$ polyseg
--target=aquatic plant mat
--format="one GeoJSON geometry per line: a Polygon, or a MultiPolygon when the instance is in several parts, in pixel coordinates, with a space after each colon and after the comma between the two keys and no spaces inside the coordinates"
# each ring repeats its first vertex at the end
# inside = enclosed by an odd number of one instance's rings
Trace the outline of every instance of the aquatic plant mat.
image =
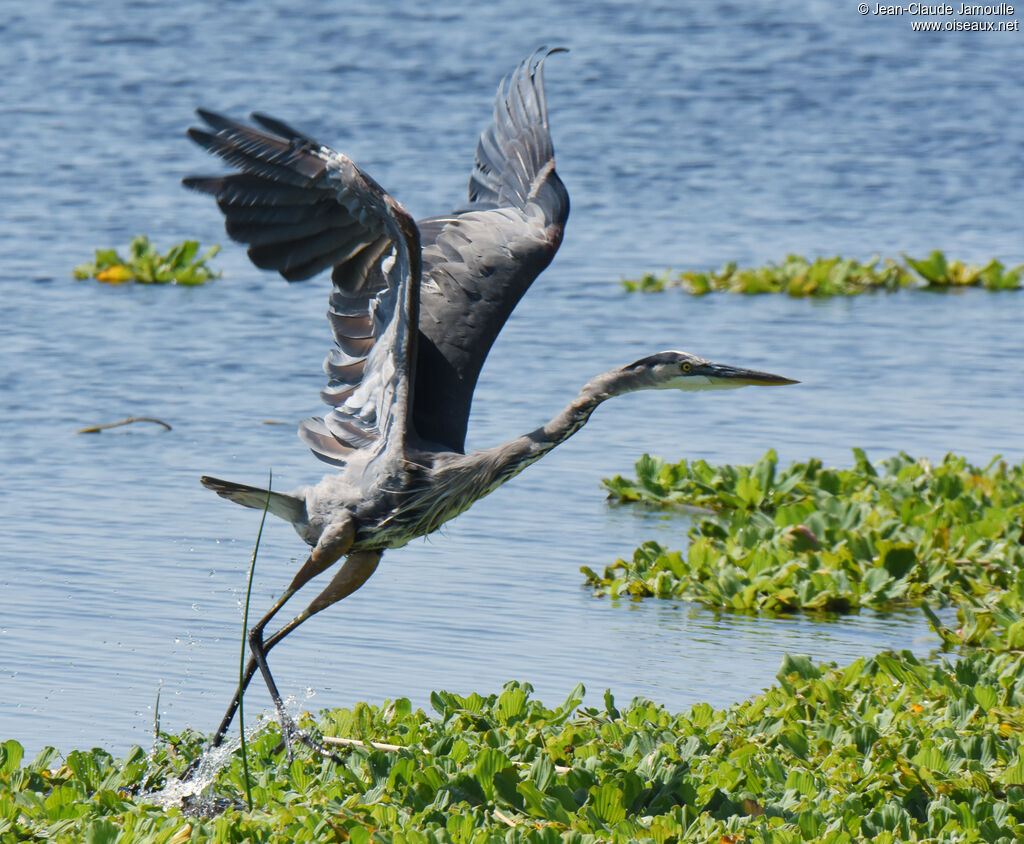
{"type": "Polygon", "coordinates": [[[983,266],[969,265],[957,260],[948,260],[942,251],[935,250],[922,260],[903,255],[903,263],[876,256],[866,263],[840,257],[808,259],[791,253],[781,263],[752,268],[740,268],[733,262],[727,263],[721,270],[648,273],[636,279],[623,280],[624,289],[633,292],[659,292],[669,288],[678,288],[695,296],[717,291],[751,294],[766,293],[786,293],[794,297],[852,295],[872,291],[892,292],[904,288],[921,288],[941,290],[969,287],[980,287],[990,290],[1020,289],[1024,265],[1009,270],[995,258],[983,266]]]}
{"type": "Polygon", "coordinates": [[[221,273],[212,271],[206,263],[220,251],[219,245],[212,246],[203,255],[198,256],[199,245],[198,241],[185,241],[174,246],[165,254],[161,254],[145,235],[138,235],[131,241],[128,256],[123,258],[115,249],[100,249],[95,251],[95,260],[75,267],[72,276],[80,280],[93,278],[101,282],[112,284],[135,282],[147,284],[170,284],[193,286],[204,284],[218,277],[221,273]]]}
{"type": "Polygon", "coordinates": [[[1024,464],[1012,467],[997,459],[984,468],[971,465],[963,458],[948,454],[939,464],[901,454],[873,465],[862,450],[854,449],[854,465],[848,469],[826,468],[816,459],[780,468],[772,450],[753,466],[713,466],[702,460],[668,463],[646,455],[636,464],[636,478],[614,477],[603,482],[614,500],[664,507],[687,505],[705,510],[695,517],[686,551],[670,550],[654,542],[644,543],[629,560],[619,560],[598,573],[588,567],[581,568],[589,584],[600,595],[638,599],[646,597],[682,598],[733,611],[851,611],[862,607],[886,609],[930,603],[972,605],[1024,590],[1024,464]]]}
{"type": "Polygon", "coordinates": [[[241,755],[223,747],[205,760],[192,784],[174,778],[205,750],[205,736],[159,732],[151,753],[135,747],[121,760],[98,748],[61,755],[49,748],[27,762],[17,741],[0,743],[0,842],[392,842],[789,842],[1018,841],[1024,839],[1024,582],[1021,577],[1023,468],[995,462],[981,469],[951,455],[937,466],[901,455],[875,466],[858,450],[851,470],[825,469],[815,460],[780,469],[773,453],[749,467],[641,460],[636,478],[607,481],[616,497],[672,508],[684,503],[705,509],[692,530],[693,563],[676,552],[657,552],[673,560],[651,578],[635,572],[594,585],[606,594],[699,595],[716,606],[810,609],[921,603],[937,634],[935,660],[920,660],[908,652],[884,653],[839,667],[814,665],[804,657],[786,656],[773,689],[724,709],[701,703],[677,714],[643,698],[622,706],[607,692],[601,707],[584,706],[581,686],[553,709],[532,698],[529,684],[509,682],[498,695],[432,693],[429,715],[403,699],[300,718],[300,726],[337,743],[341,766],[299,748],[293,761],[282,750],[276,724],[255,726],[248,743],[253,810],[247,808],[241,755]],[[695,587],[713,554],[716,568],[746,570],[750,582],[738,589],[723,581],[695,587]],[[925,601],[957,604],[957,630],[946,628],[925,601]],[[742,568],[749,553],[768,562],[742,568]],[[759,579],[778,564],[770,583],[759,579]],[[808,580],[789,580],[805,568],[808,580]]]}
{"type": "Polygon", "coordinates": [[[241,761],[236,753],[217,774],[209,793],[186,806],[161,807],[157,790],[203,748],[198,735],[164,736],[152,756],[136,748],[119,761],[100,749],[72,752],[63,760],[50,749],[25,764],[18,743],[8,740],[0,752],[0,840],[75,842],[288,842],[685,841],[772,842],[1019,841],[1024,834],[1023,655],[985,650],[970,653],[954,663],[924,664],[908,653],[884,654],[840,668],[819,668],[800,658],[786,659],[777,686],[751,700],[719,711],[704,703],[676,715],[642,698],[620,709],[609,694],[602,708],[579,708],[582,688],[553,710],[530,698],[530,686],[511,682],[499,696],[433,694],[434,716],[413,709],[407,700],[323,713],[318,725],[325,733],[374,736],[400,747],[396,751],[350,747],[343,767],[304,753],[289,763],[283,753],[272,754],[280,736],[272,726],[249,743],[255,811],[244,809],[241,761]]]}

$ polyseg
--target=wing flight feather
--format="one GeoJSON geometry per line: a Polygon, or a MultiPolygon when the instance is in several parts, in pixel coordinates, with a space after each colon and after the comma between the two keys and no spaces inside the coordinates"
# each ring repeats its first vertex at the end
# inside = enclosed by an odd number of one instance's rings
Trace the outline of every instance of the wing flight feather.
{"type": "Polygon", "coordinates": [[[543,80],[544,59],[561,49],[541,49],[525,60],[499,85],[492,121],[480,137],[469,182],[468,203],[449,214],[413,222],[405,210],[348,159],[277,119],[254,113],[255,127],[204,110],[198,113],[208,126],[189,130],[192,139],[239,170],[226,176],[186,178],[185,186],[215,196],[231,238],[246,243],[251,261],[294,282],[333,269],[328,314],[336,345],[323,364],[329,382],[320,395],[333,410],[300,423],[300,436],[321,460],[342,467],[355,451],[365,449],[399,460],[410,435],[462,452],[475,383],[491,346],[516,304],[558,249],[569,210],[568,195],[555,170],[543,80]]]}
{"type": "Polygon", "coordinates": [[[261,129],[203,110],[198,113],[210,129],[193,128],[188,132],[195,141],[241,171],[220,177],[188,177],[185,186],[214,196],[225,217],[225,227],[230,237],[248,245],[249,258],[259,267],[276,270],[289,281],[303,280],[331,267],[333,284],[328,313],[336,344],[323,365],[329,381],[321,396],[333,409],[326,415],[301,422],[298,434],[320,460],[342,467],[356,450],[371,449],[377,454],[401,457],[410,417],[410,382],[414,364],[420,264],[419,233],[409,214],[347,158],[278,120],[262,115],[252,115],[261,129]]]}
{"type": "Polygon", "coordinates": [[[424,438],[462,452],[473,394],[481,368],[498,333],[535,278],[550,263],[560,244],[569,209],[568,194],[556,172],[543,83],[544,59],[561,49],[541,49],[524,61],[498,87],[492,121],[478,141],[468,192],[469,204],[452,213],[419,221],[423,250],[423,280],[414,415],[416,431],[424,438]]]}

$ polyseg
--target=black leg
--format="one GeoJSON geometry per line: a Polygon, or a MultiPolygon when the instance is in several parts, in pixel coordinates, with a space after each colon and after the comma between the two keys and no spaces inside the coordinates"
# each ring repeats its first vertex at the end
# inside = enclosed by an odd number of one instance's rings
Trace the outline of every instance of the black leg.
{"type": "Polygon", "coordinates": [[[259,668],[276,707],[282,731],[282,736],[290,755],[292,739],[296,738],[325,757],[341,762],[336,755],[297,730],[293,720],[288,716],[266,660],[267,651],[307,619],[357,590],[375,571],[381,556],[379,551],[351,553],[326,588],[300,613],[264,643],[263,628],[265,621],[253,628],[249,636],[249,647],[259,668]]]}
{"type": "MultiPolygon", "coordinates": [[[[250,657],[245,669],[241,686],[237,689],[221,722],[210,744],[211,749],[221,745],[238,709],[242,697],[258,667],[258,663],[254,657],[250,657]]],[[[289,588],[250,631],[248,635],[251,647],[251,640],[253,632],[257,630],[262,631],[265,627],[295,593],[295,589],[289,588]]],[[[293,625],[287,625],[269,638],[263,649],[265,653],[283,637],[281,634],[293,625]]],[[[181,778],[185,779],[193,773],[198,766],[203,756],[198,756],[190,763],[182,773],[181,778]]]]}
{"type": "MultiPolygon", "coordinates": [[[[251,656],[245,668],[241,686],[237,689],[227,710],[211,742],[213,748],[220,746],[231,724],[239,706],[241,698],[259,667],[257,660],[251,656]]],[[[260,633],[294,592],[285,592],[285,594],[248,634],[250,647],[253,633],[259,629],[260,633]]],[[[264,655],[283,637],[276,634],[264,643],[263,648],[264,655]]]]}
{"type": "MultiPolygon", "coordinates": [[[[351,547],[355,534],[355,524],[347,517],[344,521],[327,526],[315,547],[286,590],[270,609],[247,634],[251,649],[255,633],[259,640],[264,668],[260,666],[254,651],[245,668],[242,680],[211,742],[211,749],[221,745],[239,707],[241,698],[259,667],[268,683],[268,689],[273,689],[273,682],[266,664],[266,653],[305,619],[298,617],[275,633],[264,642],[262,632],[289,599],[311,579],[321,573],[336,562],[351,547]]],[[[182,778],[190,776],[197,767],[201,757],[196,757],[183,773],[182,778]]],[[[280,712],[279,697],[275,704],[280,712]]]]}
{"type": "Polygon", "coordinates": [[[292,757],[292,741],[297,740],[323,756],[341,764],[342,760],[335,754],[309,737],[306,733],[301,732],[285,708],[281,697],[266,660],[266,653],[269,648],[265,646],[261,628],[257,626],[250,631],[248,640],[253,659],[258,665],[276,709],[282,735],[282,740],[287,750],[289,761],[292,757]]]}

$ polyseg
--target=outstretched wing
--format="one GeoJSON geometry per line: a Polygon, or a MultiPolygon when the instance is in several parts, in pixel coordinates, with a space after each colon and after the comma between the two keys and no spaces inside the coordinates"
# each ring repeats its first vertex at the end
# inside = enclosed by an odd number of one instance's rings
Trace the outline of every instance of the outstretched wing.
{"type": "Polygon", "coordinates": [[[550,263],[560,244],[569,209],[568,193],[555,171],[543,81],[543,63],[548,55],[561,50],[538,50],[499,85],[492,122],[479,139],[469,186],[469,204],[451,214],[419,221],[423,250],[423,279],[420,296],[420,333],[414,397],[414,423],[419,436],[460,452],[463,448],[472,398],[479,372],[498,333],[534,279],[550,263]]]}
{"type": "Polygon", "coordinates": [[[409,424],[411,374],[414,368],[420,265],[419,233],[410,216],[373,180],[343,156],[272,118],[253,114],[263,130],[205,111],[198,112],[211,129],[189,129],[191,138],[241,171],[220,177],[188,177],[185,186],[214,196],[224,215],[228,236],[249,245],[248,255],[258,267],[276,270],[289,281],[303,280],[332,267],[333,288],[328,315],[337,344],[323,364],[330,380],[321,397],[335,409],[325,416],[301,422],[298,434],[320,460],[342,467],[353,452],[363,449],[401,457],[409,424]]]}

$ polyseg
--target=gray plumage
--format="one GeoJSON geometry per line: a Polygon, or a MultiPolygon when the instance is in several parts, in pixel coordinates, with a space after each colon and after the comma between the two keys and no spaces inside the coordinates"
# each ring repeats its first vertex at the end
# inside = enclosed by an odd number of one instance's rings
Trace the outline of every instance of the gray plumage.
{"type": "Polygon", "coordinates": [[[323,364],[329,381],[321,394],[330,412],[301,422],[299,435],[318,458],[340,469],[313,486],[285,494],[206,477],[201,482],[220,495],[248,507],[262,508],[292,523],[313,551],[280,599],[249,633],[252,661],[213,742],[219,745],[248,682],[259,667],[274,700],[288,742],[294,732],[266,663],[266,652],[309,617],[354,591],[374,572],[382,552],[433,531],[527,467],[584,425],[596,407],[609,397],[640,389],[707,389],[795,382],[775,375],[714,364],[683,352],[663,352],[593,378],[558,416],[542,427],[497,447],[464,454],[466,427],[478,374],[497,335],[525,291],[558,251],[569,209],[568,195],[555,170],[542,75],[548,52],[542,49],[520,64],[499,87],[492,121],[478,142],[467,203],[451,213],[415,222],[376,182],[345,157],[278,120],[254,113],[258,128],[200,110],[208,129],[190,129],[191,138],[239,170],[223,177],[187,177],[185,186],[215,196],[231,238],[247,244],[251,261],[296,282],[331,268],[333,285],[327,314],[336,343],[323,364]],[[344,556],[346,561],[311,605],[266,639],[263,629],[295,592],[344,556]]]}

